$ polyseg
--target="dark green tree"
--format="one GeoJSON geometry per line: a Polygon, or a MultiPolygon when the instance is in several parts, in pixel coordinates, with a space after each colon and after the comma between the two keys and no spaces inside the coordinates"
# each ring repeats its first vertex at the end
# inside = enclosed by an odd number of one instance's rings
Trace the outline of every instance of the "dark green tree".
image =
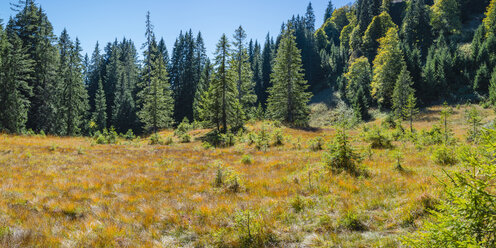
{"type": "Polygon", "coordinates": [[[96,92],[94,101],[95,103],[94,111],[92,113],[92,120],[95,124],[98,129],[98,130],[102,130],[106,128],[107,128],[107,111],[106,113],[107,108],[105,94],[101,80],[99,80],[98,87],[97,91],[96,92]]]}
{"type": "Polygon", "coordinates": [[[332,16],[334,11],[334,7],[332,3],[332,0],[330,0],[325,11],[324,16],[324,23],[332,16]]]}
{"type": "Polygon", "coordinates": [[[432,41],[432,28],[430,22],[429,10],[424,0],[411,0],[406,10],[405,17],[404,17],[400,32],[400,36],[404,42],[410,47],[418,47],[422,52],[422,54],[426,54],[429,47],[432,41]]]}
{"type": "Polygon", "coordinates": [[[274,52],[271,43],[270,35],[268,34],[267,34],[262,54],[261,60],[262,60],[261,64],[262,86],[260,92],[261,94],[257,97],[259,97],[259,101],[265,109],[267,102],[268,95],[267,90],[271,87],[271,83],[270,76],[272,72],[272,66],[273,56],[274,52]]]}
{"type": "Polygon", "coordinates": [[[393,92],[392,98],[392,108],[397,118],[407,119],[404,115],[404,110],[407,105],[409,96],[414,92],[412,85],[413,83],[409,72],[405,65],[401,71],[396,82],[393,92]]]}
{"type": "Polygon", "coordinates": [[[27,81],[31,72],[33,71],[33,62],[30,58],[19,37],[14,33],[7,34],[7,32],[3,31],[0,24],[0,88],[2,89],[0,92],[0,130],[11,133],[20,133],[25,130],[25,126],[28,116],[28,111],[30,104],[28,97],[32,94],[32,90],[27,81]]]}
{"type": "Polygon", "coordinates": [[[301,52],[296,45],[296,38],[293,29],[289,23],[287,27],[283,32],[282,38],[278,49],[274,64],[274,70],[271,76],[272,86],[269,90],[268,108],[267,109],[273,119],[282,121],[294,125],[306,125],[308,120],[309,110],[307,105],[312,94],[306,92],[308,85],[304,78],[302,65],[301,52]]]}

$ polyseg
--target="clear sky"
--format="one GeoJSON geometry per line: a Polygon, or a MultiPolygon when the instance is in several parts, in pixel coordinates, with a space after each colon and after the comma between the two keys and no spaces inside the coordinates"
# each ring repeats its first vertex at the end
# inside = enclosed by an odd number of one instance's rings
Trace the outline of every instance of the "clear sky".
{"type": "MultiPolygon", "coordinates": [[[[278,35],[282,23],[297,14],[303,15],[309,2],[308,0],[35,0],[46,12],[58,36],[65,26],[72,39],[79,38],[83,48],[83,53],[91,54],[97,40],[103,46],[108,42],[125,37],[133,40],[139,50],[144,41],[145,23],[145,16],[147,11],[151,11],[151,17],[157,38],[164,37],[170,54],[174,42],[180,31],[192,29],[195,34],[200,30],[204,38],[209,56],[214,52],[215,45],[220,37],[225,32],[230,38],[237,27],[242,24],[249,38],[256,39],[263,42],[268,31],[273,36],[278,35]]],[[[316,26],[320,26],[323,22],[323,16],[329,0],[311,0],[317,20],[316,26]]],[[[0,0],[0,16],[5,24],[13,13],[10,9],[10,2],[17,2],[17,0],[0,0]]],[[[334,7],[340,7],[354,0],[332,0],[334,7]]]]}

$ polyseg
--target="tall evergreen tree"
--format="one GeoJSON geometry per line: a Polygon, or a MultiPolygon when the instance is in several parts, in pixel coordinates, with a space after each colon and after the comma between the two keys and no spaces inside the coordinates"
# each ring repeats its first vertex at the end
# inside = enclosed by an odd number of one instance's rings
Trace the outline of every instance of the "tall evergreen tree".
{"type": "Polygon", "coordinates": [[[379,15],[374,17],[370,24],[367,28],[363,37],[363,51],[365,55],[370,60],[368,61],[373,61],[377,53],[377,49],[379,48],[379,44],[378,40],[386,35],[386,34],[390,28],[397,28],[396,24],[394,24],[390,16],[387,12],[383,12],[379,15]]]}
{"type": "Polygon", "coordinates": [[[96,102],[95,104],[96,93],[98,89],[99,85],[103,79],[102,71],[103,69],[103,57],[100,50],[99,43],[97,42],[94,50],[92,54],[90,63],[88,71],[88,83],[87,87],[90,110],[92,113],[95,109],[96,102]]]}
{"type": "Polygon", "coordinates": [[[61,78],[58,89],[60,96],[59,109],[58,113],[60,124],[59,134],[73,136],[80,133],[80,128],[81,128],[88,109],[87,94],[83,81],[82,68],[81,50],[80,43],[77,38],[74,44],[70,39],[66,29],[64,29],[60,37],[59,43],[60,51],[60,57],[59,74],[61,78]]]}
{"type": "Polygon", "coordinates": [[[215,54],[215,75],[210,84],[209,90],[204,99],[203,99],[205,107],[203,111],[205,114],[204,119],[216,126],[217,130],[226,133],[228,130],[228,126],[238,122],[237,118],[239,118],[240,106],[238,100],[238,94],[235,80],[230,79],[229,69],[230,45],[227,37],[224,33],[218,42],[215,54]]]}
{"type": "Polygon", "coordinates": [[[255,87],[253,79],[253,73],[249,62],[249,58],[245,44],[246,34],[243,28],[241,26],[235,31],[233,44],[234,48],[232,54],[230,62],[230,68],[229,73],[231,74],[229,77],[234,80],[237,87],[238,97],[238,101],[241,105],[242,110],[246,113],[250,111],[254,108],[257,99],[254,90],[255,87]]]}
{"type": "Polygon", "coordinates": [[[394,88],[392,98],[392,108],[394,111],[397,118],[401,118],[406,119],[406,117],[403,110],[404,110],[408,103],[408,99],[410,95],[415,92],[412,88],[412,80],[408,71],[405,65],[402,69],[399,75],[394,88]]]}
{"type": "Polygon", "coordinates": [[[426,4],[425,5],[425,0],[412,0],[408,6],[403,21],[400,32],[400,36],[405,43],[409,45],[409,47],[416,47],[421,48],[422,54],[426,54],[429,47],[432,41],[432,29],[430,21],[429,11],[426,4]]]}
{"type": "Polygon", "coordinates": [[[410,92],[407,99],[406,104],[403,109],[402,113],[404,118],[409,121],[410,125],[410,132],[414,133],[413,132],[413,120],[419,113],[419,111],[416,104],[417,100],[415,97],[415,96],[414,92],[410,92]]]}
{"type": "Polygon", "coordinates": [[[391,100],[395,84],[401,71],[405,64],[400,46],[397,28],[390,28],[385,37],[381,38],[379,41],[380,45],[378,53],[373,63],[373,80],[371,84],[371,94],[377,101],[380,107],[391,107],[392,103],[391,100]]]}
{"type": "Polygon", "coordinates": [[[261,68],[262,80],[262,88],[261,93],[259,96],[259,101],[265,109],[267,102],[268,95],[267,90],[271,87],[271,83],[270,76],[272,72],[272,68],[273,54],[274,54],[273,49],[271,42],[270,36],[271,35],[267,34],[262,54],[262,64],[261,68]]]}
{"type": "Polygon", "coordinates": [[[324,14],[324,23],[332,16],[334,11],[334,7],[332,3],[332,0],[330,0],[328,3],[327,7],[324,14]]]}
{"type": "Polygon", "coordinates": [[[310,2],[307,7],[307,8],[305,16],[305,23],[306,29],[310,30],[313,33],[315,30],[315,20],[316,22],[314,11],[311,2],[310,2]]]}
{"type": "Polygon", "coordinates": [[[201,112],[206,109],[206,102],[202,99],[206,99],[210,84],[214,75],[213,66],[208,58],[207,58],[197,89],[195,93],[195,97],[193,105],[194,115],[194,121],[205,121],[204,117],[206,113],[201,112]]]}
{"type": "Polygon", "coordinates": [[[2,89],[0,92],[0,131],[5,131],[11,133],[20,133],[25,130],[25,126],[28,116],[28,111],[30,104],[28,97],[32,94],[32,90],[27,81],[31,72],[33,71],[33,62],[30,58],[19,37],[14,33],[7,34],[0,26],[0,88],[2,89]]]}
{"type": "Polygon", "coordinates": [[[149,58],[152,64],[151,69],[150,85],[146,85],[147,82],[143,82],[145,85],[139,94],[139,98],[142,104],[142,107],[138,114],[141,120],[145,125],[145,129],[156,133],[160,129],[170,127],[174,122],[172,117],[173,113],[173,101],[164,60],[162,56],[157,56],[160,55],[153,41],[150,44],[150,48],[146,49],[152,54],[157,55],[149,58]]]}
{"type": "Polygon", "coordinates": [[[367,111],[371,101],[370,92],[370,85],[372,81],[372,74],[370,66],[368,59],[364,57],[360,57],[351,63],[346,74],[344,76],[347,82],[346,89],[346,98],[350,100],[355,113],[356,120],[366,120],[368,117],[368,111],[367,111]]]}
{"type": "Polygon", "coordinates": [[[282,121],[291,124],[302,125],[306,125],[308,120],[309,110],[307,105],[312,94],[305,92],[308,87],[307,83],[304,78],[302,65],[301,52],[296,45],[296,38],[293,29],[289,23],[287,27],[284,31],[278,49],[274,64],[274,70],[271,76],[272,86],[269,90],[268,107],[267,109],[273,119],[282,121]]]}
{"type": "Polygon", "coordinates": [[[251,69],[253,73],[253,79],[255,86],[255,92],[257,99],[256,106],[261,105],[261,99],[266,93],[264,90],[263,86],[262,73],[262,56],[260,44],[259,44],[257,40],[254,45],[252,58],[251,65],[251,69]]]}
{"type": "Polygon", "coordinates": [[[29,87],[33,88],[33,94],[26,95],[31,103],[28,114],[28,120],[26,126],[37,131],[42,130],[53,133],[58,129],[55,125],[58,119],[56,114],[57,108],[58,97],[55,93],[58,79],[57,71],[58,61],[57,39],[53,32],[53,28],[44,11],[36,4],[34,0],[22,0],[17,4],[13,4],[14,8],[18,13],[9,22],[7,26],[7,32],[13,32],[20,38],[30,59],[34,61],[34,65],[33,69],[26,78],[29,87]]]}
{"type": "Polygon", "coordinates": [[[106,128],[107,128],[107,108],[105,94],[101,80],[99,80],[98,84],[98,88],[95,95],[95,100],[94,98],[95,105],[94,110],[92,114],[92,120],[96,125],[98,129],[98,130],[102,130],[106,128]]]}

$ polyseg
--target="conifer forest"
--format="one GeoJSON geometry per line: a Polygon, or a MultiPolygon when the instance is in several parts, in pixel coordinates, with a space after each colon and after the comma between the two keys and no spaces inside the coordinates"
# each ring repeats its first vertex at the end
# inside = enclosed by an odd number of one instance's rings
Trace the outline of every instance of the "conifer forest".
{"type": "Polygon", "coordinates": [[[160,10],[143,13],[142,24],[143,45],[122,37],[106,43],[95,42],[94,51],[85,51],[70,25],[57,34],[44,7],[35,0],[11,0],[12,16],[7,20],[0,19],[0,247],[426,247],[496,247],[496,0],[356,0],[340,7],[327,0],[324,16],[316,16],[311,1],[301,13],[281,22],[280,32],[257,41],[241,24],[219,36],[214,50],[208,51],[202,31],[182,30],[169,48],[163,34],[156,31],[154,17],[160,10]]]}

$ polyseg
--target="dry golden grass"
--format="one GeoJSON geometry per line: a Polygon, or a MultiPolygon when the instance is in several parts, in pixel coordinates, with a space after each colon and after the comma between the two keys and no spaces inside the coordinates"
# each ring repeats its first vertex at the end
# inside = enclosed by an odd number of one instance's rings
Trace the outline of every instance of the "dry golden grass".
{"type": "MultiPolygon", "coordinates": [[[[322,135],[327,142],[332,139],[334,131],[330,129],[307,131],[282,128],[286,139],[283,146],[272,147],[266,151],[259,151],[246,143],[238,143],[229,149],[204,149],[199,138],[209,130],[192,130],[193,143],[175,143],[169,146],[150,146],[147,140],[135,141],[122,141],[117,145],[97,145],[89,138],[28,137],[0,135],[0,246],[7,247],[232,247],[264,244],[268,246],[287,247],[398,247],[398,237],[415,229],[426,216],[425,212],[439,197],[440,187],[434,176],[442,176],[441,168],[432,162],[428,148],[420,151],[412,144],[395,142],[403,156],[403,166],[408,172],[400,172],[394,169],[396,151],[380,150],[366,151],[367,144],[358,136],[359,130],[350,131],[355,147],[368,154],[363,162],[370,172],[370,177],[353,177],[346,174],[332,174],[321,165],[322,151],[311,151],[308,147],[309,140],[322,135]],[[213,185],[219,168],[229,169],[239,176],[241,187],[237,194],[213,185]],[[251,163],[241,161],[247,154],[252,158],[251,163]]],[[[427,109],[415,124],[416,129],[427,129],[437,122],[439,107],[427,109]]],[[[461,140],[465,132],[462,109],[455,110],[453,130],[461,140]]],[[[493,111],[483,110],[487,121],[493,118],[493,111]]],[[[250,130],[259,130],[262,124],[249,125],[250,130]]],[[[165,131],[159,134],[164,137],[172,135],[172,131],[165,131]]]]}

